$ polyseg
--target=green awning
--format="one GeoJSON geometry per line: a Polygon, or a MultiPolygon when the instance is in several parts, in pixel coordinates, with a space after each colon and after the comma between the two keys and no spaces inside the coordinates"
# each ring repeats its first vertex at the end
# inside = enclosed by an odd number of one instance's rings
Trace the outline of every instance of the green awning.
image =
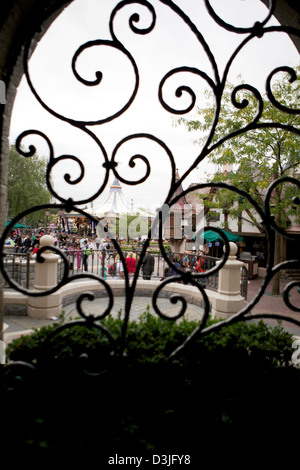
{"type": "MultiPolygon", "coordinates": [[[[28,228],[28,226],[20,223],[16,223],[13,228],[28,228]]],[[[11,221],[7,221],[5,225],[6,226],[8,226],[9,225],[11,221]]]]}
{"type": "MultiPolygon", "coordinates": [[[[200,238],[204,239],[208,242],[223,241],[223,238],[216,232],[212,230],[208,230],[201,234],[200,238]]],[[[239,236],[227,231],[223,230],[222,231],[226,236],[228,240],[234,242],[243,240],[243,237],[239,236]]]]}

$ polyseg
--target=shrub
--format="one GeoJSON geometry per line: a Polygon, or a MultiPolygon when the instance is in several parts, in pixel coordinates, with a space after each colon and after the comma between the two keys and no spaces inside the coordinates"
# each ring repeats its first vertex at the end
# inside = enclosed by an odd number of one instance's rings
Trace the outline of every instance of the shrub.
{"type": "MultiPolygon", "coordinates": [[[[110,344],[105,335],[95,328],[76,326],[66,329],[55,335],[44,350],[45,341],[58,325],[48,326],[12,342],[8,349],[9,359],[33,362],[35,370],[27,368],[21,373],[14,371],[15,381],[19,376],[23,379],[12,385],[7,368],[0,369],[1,391],[5,405],[2,415],[2,424],[6,431],[4,445],[34,453],[42,447],[51,451],[59,449],[68,459],[82,453],[86,465],[86,458],[97,457],[97,466],[107,468],[108,457],[116,454],[124,456],[143,455],[151,459],[153,454],[188,454],[197,468],[201,468],[201,459],[209,451],[211,465],[217,455],[222,455],[222,462],[231,462],[237,451],[230,452],[234,442],[234,449],[244,449],[245,443],[254,441],[261,461],[262,450],[270,448],[280,433],[280,448],[297,445],[297,426],[300,416],[298,409],[299,371],[290,366],[292,338],[280,325],[273,329],[262,322],[248,324],[242,322],[227,326],[198,338],[171,363],[166,361],[167,356],[192,333],[198,324],[183,320],[177,323],[166,321],[145,312],[138,321],[129,322],[125,356],[112,355],[110,344]]],[[[123,322],[120,314],[117,318],[109,316],[102,322],[116,338],[120,336],[123,322]]],[[[252,446],[251,455],[256,453],[252,446]]]]}
{"type": "MultiPolygon", "coordinates": [[[[270,365],[288,365],[292,354],[292,335],[285,331],[280,324],[272,328],[261,320],[257,323],[238,322],[197,338],[176,361],[187,364],[191,361],[199,364],[210,357],[215,359],[218,354],[222,357],[226,354],[245,353],[249,359],[264,361],[270,365]]],[[[146,311],[140,317],[138,321],[130,321],[128,325],[126,354],[133,362],[156,362],[165,361],[169,354],[187,338],[194,330],[198,326],[197,322],[182,320],[178,322],[167,321],[146,311]]],[[[96,328],[88,328],[86,324],[69,328],[54,336],[50,343],[49,358],[62,359],[76,357],[83,353],[95,355],[110,353],[110,344],[106,336],[96,328]]],[[[55,331],[60,324],[56,323],[42,328],[33,333],[16,339],[9,344],[7,350],[7,355],[10,360],[21,360],[29,362],[36,360],[43,349],[43,345],[48,336],[55,331]]],[[[120,311],[117,317],[108,316],[102,321],[102,325],[110,330],[115,339],[120,337],[123,322],[120,311]]],[[[217,322],[209,319],[207,326],[217,322]]]]}

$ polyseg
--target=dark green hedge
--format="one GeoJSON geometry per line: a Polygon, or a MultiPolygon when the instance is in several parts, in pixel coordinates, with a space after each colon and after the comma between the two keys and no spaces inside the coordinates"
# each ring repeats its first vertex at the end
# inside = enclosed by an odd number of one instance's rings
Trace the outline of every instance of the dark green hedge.
{"type": "MultiPolygon", "coordinates": [[[[269,448],[280,438],[279,452],[297,445],[299,415],[298,398],[300,381],[299,371],[291,366],[292,337],[279,326],[271,328],[262,322],[247,324],[243,322],[228,326],[199,338],[171,364],[165,358],[193,331],[197,324],[185,321],[175,324],[144,313],[139,322],[129,322],[126,356],[111,355],[108,339],[95,328],[77,327],[66,329],[52,339],[46,357],[43,342],[54,327],[43,328],[31,335],[14,341],[9,348],[9,357],[13,360],[32,361],[36,370],[15,366],[14,376],[19,375],[21,380],[14,381],[6,367],[1,370],[1,392],[6,405],[2,414],[6,437],[4,444],[36,455],[42,448],[49,456],[58,451],[69,457],[83,458],[85,463],[91,458],[96,458],[98,468],[108,468],[108,458],[117,454],[121,456],[143,456],[151,459],[154,454],[188,454],[197,468],[203,468],[202,459],[209,454],[211,466],[221,456],[222,463],[231,462],[238,450],[244,452],[248,459],[259,451],[260,461],[264,450],[270,464],[269,448]]],[[[116,337],[120,334],[122,320],[109,317],[103,322],[116,337]]]]}
{"type": "MultiPolygon", "coordinates": [[[[215,360],[219,354],[218,360],[228,354],[232,354],[259,360],[269,365],[282,365],[287,366],[290,362],[292,354],[292,335],[285,331],[281,326],[271,327],[262,321],[256,323],[239,322],[198,338],[175,362],[190,364],[202,363],[207,360],[215,360]]],[[[193,331],[199,323],[183,320],[177,323],[164,320],[145,311],[138,321],[129,322],[128,328],[126,353],[132,362],[160,362],[165,360],[193,331]]],[[[47,350],[47,357],[58,360],[78,357],[82,354],[87,354],[91,358],[98,358],[110,355],[111,347],[109,340],[102,332],[95,328],[89,328],[85,326],[74,326],[61,332],[52,339],[47,350]]],[[[30,335],[23,336],[15,340],[8,346],[7,355],[10,360],[20,360],[31,362],[39,358],[43,352],[43,345],[49,334],[53,332],[60,324],[56,324],[44,327],[30,335]]],[[[116,319],[110,316],[103,320],[102,324],[109,329],[115,338],[120,338],[123,322],[120,314],[116,319]]],[[[209,320],[207,326],[218,322],[209,320]]]]}

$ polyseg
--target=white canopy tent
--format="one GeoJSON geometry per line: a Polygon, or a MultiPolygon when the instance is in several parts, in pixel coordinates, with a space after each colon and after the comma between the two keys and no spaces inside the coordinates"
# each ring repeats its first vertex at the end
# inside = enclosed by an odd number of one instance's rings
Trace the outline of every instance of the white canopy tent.
{"type": "Polygon", "coordinates": [[[86,209],[85,212],[99,219],[102,222],[97,224],[96,229],[97,235],[101,238],[106,238],[106,233],[103,227],[107,227],[110,233],[114,234],[120,238],[127,238],[129,235],[131,239],[142,238],[147,235],[154,215],[135,207],[132,198],[130,202],[128,202],[123,193],[121,185],[117,178],[115,178],[109,189],[108,193],[101,195],[101,196],[90,209],[86,209]]]}
{"type": "Polygon", "coordinates": [[[108,192],[108,193],[102,195],[98,198],[90,209],[84,210],[89,214],[101,218],[108,216],[125,215],[123,214],[135,215],[139,215],[145,217],[154,218],[153,214],[147,212],[135,207],[133,203],[133,199],[129,202],[125,197],[123,192],[120,183],[117,178],[115,178],[108,192]]]}

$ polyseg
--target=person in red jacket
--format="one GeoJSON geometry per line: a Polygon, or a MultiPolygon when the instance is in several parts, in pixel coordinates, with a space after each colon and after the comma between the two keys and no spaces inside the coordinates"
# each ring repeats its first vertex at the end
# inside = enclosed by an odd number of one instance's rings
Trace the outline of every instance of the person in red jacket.
{"type": "Polygon", "coordinates": [[[35,254],[39,251],[40,247],[39,241],[36,241],[34,245],[34,247],[32,251],[33,254],[35,254]]]}
{"type": "Polygon", "coordinates": [[[204,252],[200,252],[200,257],[199,255],[196,264],[195,271],[198,272],[204,272],[206,270],[205,267],[206,262],[205,258],[205,254],[204,252]]]}
{"type": "MultiPolygon", "coordinates": [[[[204,252],[202,251],[201,251],[196,263],[195,272],[199,273],[200,272],[205,272],[206,270],[206,257],[204,252]]],[[[200,285],[201,284],[203,288],[207,288],[206,287],[207,278],[203,278],[199,279],[199,281],[200,285]]]]}
{"type": "Polygon", "coordinates": [[[126,258],[126,264],[129,275],[129,277],[133,277],[134,274],[136,270],[136,259],[133,255],[133,252],[130,252],[126,258]]]}

